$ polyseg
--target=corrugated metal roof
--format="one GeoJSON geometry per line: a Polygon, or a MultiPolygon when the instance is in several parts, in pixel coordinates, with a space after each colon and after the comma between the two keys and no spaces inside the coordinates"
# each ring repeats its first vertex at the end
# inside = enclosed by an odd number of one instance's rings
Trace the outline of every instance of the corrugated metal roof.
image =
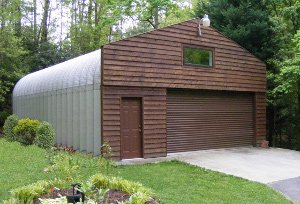
{"type": "Polygon", "coordinates": [[[100,84],[101,64],[101,53],[100,49],[87,54],[86,54],[64,62],[41,70],[27,75],[18,81],[14,89],[13,94],[14,97],[19,96],[29,95],[51,91],[64,89],[73,87],[91,85],[96,84],[100,84]]]}

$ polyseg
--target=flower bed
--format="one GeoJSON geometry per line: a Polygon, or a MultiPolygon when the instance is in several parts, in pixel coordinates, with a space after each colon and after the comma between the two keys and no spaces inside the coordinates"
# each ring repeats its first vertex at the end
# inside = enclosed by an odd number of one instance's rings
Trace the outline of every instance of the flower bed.
{"type": "Polygon", "coordinates": [[[53,203],[60,204],[67,203],[67,195],[73,195],[73,191],[82,197],[78,203],[82,203],[84,197],[84,203],[89,204],[98,204],[111,203],[118,204],[122,203],[127,204],[157,204],[160,202],[153,198],[153,194],[151,190],[144,187],[141,184],[116,177],[108,177],[98,174],[93,176],[85,183],[79,187],[75,188],[66,188],[64,183],[62,181],[58,180],[50,182],[44,181],[40,181],[36,183],[16,189],[12,192],[12,198],[4,203],[17,204],[15,203],[21,204],[25,203],[44,204],[53,203]],[[64,186],[65,187],[57,188],[60,186],[64,186]],[[84,194],[85,196],[81,196],[84,194]]]}

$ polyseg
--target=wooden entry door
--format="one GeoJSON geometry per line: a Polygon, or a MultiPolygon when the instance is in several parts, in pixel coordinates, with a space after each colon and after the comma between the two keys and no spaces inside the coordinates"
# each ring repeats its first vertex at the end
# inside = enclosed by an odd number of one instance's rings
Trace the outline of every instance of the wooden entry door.
{"type": "Polygon", "coordinates": [[[123,98],[121,104],[121,159],[139,158],[143,157],[143,148],[142,127],[141,104],[141,100],[138,98],[123,98]]]}

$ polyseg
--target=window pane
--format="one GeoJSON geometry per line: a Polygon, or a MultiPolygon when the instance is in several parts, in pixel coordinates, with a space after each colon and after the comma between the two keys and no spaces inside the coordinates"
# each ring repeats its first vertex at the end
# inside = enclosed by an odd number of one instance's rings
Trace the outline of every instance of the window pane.
{"type": "Polygon", "coordinates": [[[186,47],[185,49],[184,47],[184,64],[193,65],[197,65],[210,66],[211,68],[212,64],[212,51],[208,50],[201,49],[197,48],[190,48],[186,47]]]}

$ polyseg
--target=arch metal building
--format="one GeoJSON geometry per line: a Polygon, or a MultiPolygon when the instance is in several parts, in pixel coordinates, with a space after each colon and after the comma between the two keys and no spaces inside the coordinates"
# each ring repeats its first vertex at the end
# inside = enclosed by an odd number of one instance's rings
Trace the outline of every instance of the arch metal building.
{"type": "Polygon", "coordinates": [[[98,155],[102,141],[106,142],[111,146],[114,159],[144,158],[165,156],[170,153],[208,149],[256,145],[266,138],[266,67],[264,63],[232,40],[210,27],[201,28],[203,35],[199,35],[198,18],[104,45],[101,49],[65,62],[28,75],[21,79],[15,87],[13,95],[13,111],[20,117],[29,117],[49,121],[55,127],[57,135],[56,143],[98,155]]]}
{"type": "Polygon", "coordinates": [[[95,51],[67,61],[47,68],[30,74],[22,78],[16,85],[13,92],[13,112],[20,117],[29,117],[35,119],[48,121],[53,125],[56,131],[56,143],[90,153],[99,154],[101,142],[100,135],[100,79],[101,81],[100,72],[101,53],[99,49],[95,51]]]}

